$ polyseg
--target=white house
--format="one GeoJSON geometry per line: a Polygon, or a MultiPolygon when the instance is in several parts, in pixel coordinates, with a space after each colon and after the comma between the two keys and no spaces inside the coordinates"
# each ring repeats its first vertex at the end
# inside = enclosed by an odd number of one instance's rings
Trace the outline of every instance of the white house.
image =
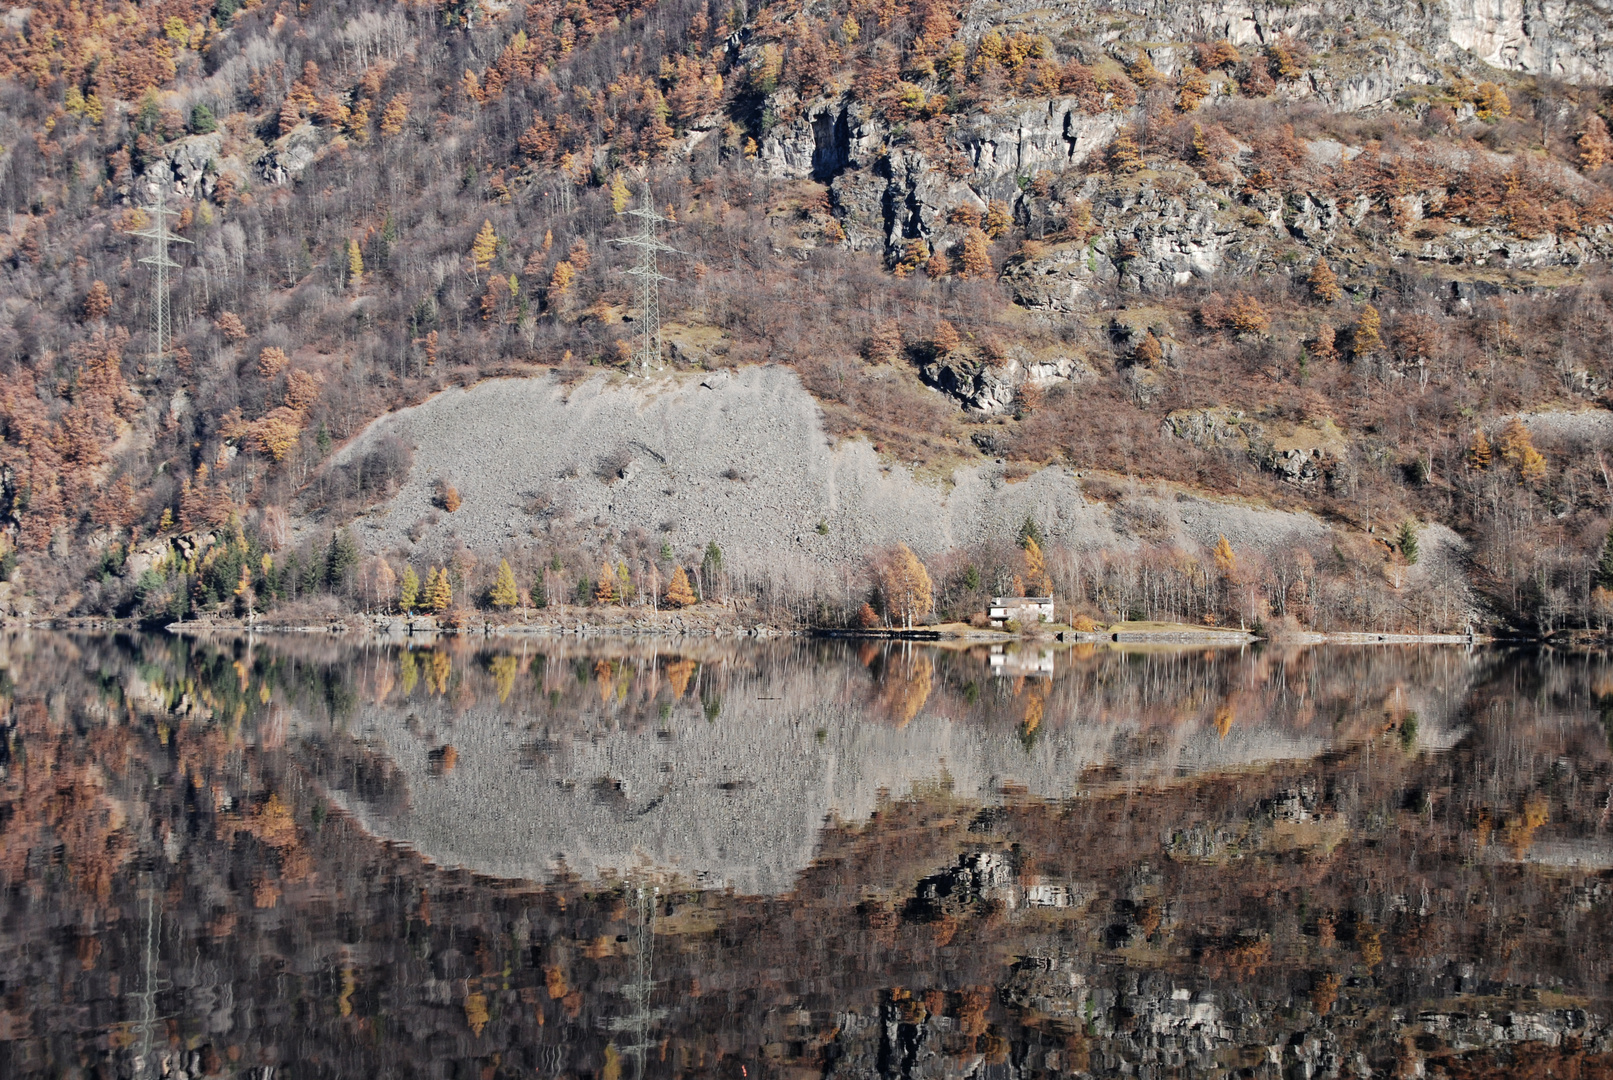
{"type": "Polygon", "coordinates": [[[1054,604],[1052,596],[1038,597],[1005,596],[992,598],[988,613],[988,617],[994,626],[1000,627],[1010,620],[1015,620],[1022,626],[1054,621],[1054,604]]]}

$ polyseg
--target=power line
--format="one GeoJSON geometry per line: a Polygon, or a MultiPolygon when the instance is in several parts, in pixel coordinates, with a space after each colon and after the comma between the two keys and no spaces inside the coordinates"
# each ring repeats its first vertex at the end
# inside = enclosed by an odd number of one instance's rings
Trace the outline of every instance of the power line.
{"type": "Polygon", "coordinates": [[[651,191],[647,182],[643,189],[643,206],[623,212],[640,219],[640,229],[637,235],[611,239],[612,243],[638,248],[638,264],[624,272],[638,281],[638,289],[640,330],[639,343],[634,355],[641,374],[647,376],[650,370],[662,368],[662,341],[659,305],[659,283],[672,280],[658,271],[657,252],[684,254],[660,239],[659,226],[670,220],[655,210],[651,191]]]}
{"type": "Polygon", "coordinates": [[[151,225],[132,234],[152,241],[151,254],[139,259],[140,263],[153,267],[151,316],[153,341],[150,354],[151,366],[154,373],[171,350],[172,342],[169,302],[169,269],[177,269],[180,265],[169,257],[168,244],[175,242],[189,244],[193,242],[168,231],[167,218],[180,216],[166,207],[165,185],[158,183],[155,187],[153,202],[141,210],[151,219],[151,225]]]}

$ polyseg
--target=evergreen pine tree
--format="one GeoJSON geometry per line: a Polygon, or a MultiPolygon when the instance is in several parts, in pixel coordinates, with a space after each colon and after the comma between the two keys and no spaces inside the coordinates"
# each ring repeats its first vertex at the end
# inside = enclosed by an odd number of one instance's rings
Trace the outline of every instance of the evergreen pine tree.
{"type": "Polygon", "coordinates": [[[1032,516],[1027,515],[1019,531],[1017,539],[1020,547],[1025,548],[1029,542],[1035,542],[1039,547],[1045,542],[1038,524],[1032,516]]]}
{"type": "Polygon", "coordinates": [[[1408,565],[1415,565],[1420,555],[1416,529],[1413,521],[1408,519],[1401,527],[1399,535],[1399,544],[1401,553],[1404,560],[1408,565]]]}

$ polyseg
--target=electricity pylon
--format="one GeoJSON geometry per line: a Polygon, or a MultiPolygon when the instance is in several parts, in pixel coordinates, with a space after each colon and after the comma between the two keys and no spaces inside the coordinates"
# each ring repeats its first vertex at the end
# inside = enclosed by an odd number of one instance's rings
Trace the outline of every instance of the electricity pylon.
{"type": "Polygon", "coordinates": [[[152,241],[152,253],[139,259],[140,263],[153,267],[151,316],[153,338],[150,356],[154,373],[171,349],[171,332],[169,306],[169,269],[176,269],[181,265],[171,259],[168,252],[168,245],[174,242],[190,244],[190,240],[173,234],[168,230],[167,219],[179,215],[166,207],[165,186],[159,183],[155,187],[155,193],[152,204],[142,208],[151,220],[148,227],[132,234],[152,241]]]}
{"type": "Polygon", "coordinates": [[[613,1018],[606,1024],[610,1029],[630,1034],[633,1041],[621,1047],[635,1064],[635,1080],[645,1080],[646,1056],[652,1045],[649,1038],[649,1028],[667,1015],[667,1009],[651,1009],[650,1002],[654,986],[654,928],[660,888],[639,886],[636,890],[638,935],[635,963],[635,979],[621,988],[631,1008],[625,1016],[613,1018]]]}
{"type": "Polygon", "coordinates": [[[623,211],[640,219],[640,229],[637,235],[612,239],[611,242],[639,249],[638,264],[624,272],[629,276],[636,278],[638,283],[640,334],[634,357],[641,374],[647,376],[650,370],[662,368],[662,343],[659,304],[659,283],[670,279],[658,271],[657,252],[683,254],[660,239],[658,228],[669,219],[656,212],[648,183],[643,187],[643,207],[623,211]]]}

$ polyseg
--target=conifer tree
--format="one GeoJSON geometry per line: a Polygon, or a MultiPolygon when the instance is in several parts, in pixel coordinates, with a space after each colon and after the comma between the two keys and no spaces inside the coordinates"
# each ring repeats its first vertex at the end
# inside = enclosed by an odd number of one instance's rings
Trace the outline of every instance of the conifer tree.
{"type": "Polygon", "coordinates": [[[608,560],[602,563],[601,571],[595,587],[594,598],[596,605],[604,605],[612,603],[618,599],[616,585],[616,577],[615,573],[608,560]]]}
{"type": "Polygon", "coordinates": [[[1364,356],[1375,352],[1382,348],[1381,327],[1381,318],[1376,308],[1370,304],[1364,306],[1356,324],[1353,340],[1353,349],[1357,356],[1364,356]]]}
{"type": "Polygon", "coordinates": [[[1315,298],[1324,303],[1334,303],[1343,297],[1343,290],[1325,258],[1318,258],[1312,269],[1308,278],[1308,284],[1315,298]]]}
{"type": "Polygon", "coordinates": [[[490,593],[490,600],[495,607],[508,608],[516,606],[520,600],[519,590],[512,570],[506,559],[501,561],[496,579],[490,593]]]}
{"type": "Polygon", "coordinates": [[[356,241],[349,240],[347,244],[348,250],[348,274],[350,287],[356,289],[361,286],[364,273],[364,264],[361,247],[356,241]]]}
{"type": "Polygon", "coordinates": [[[988,237],[994,240],[999,238],[1008,232],[1013,223],[1012,214],[1007,203],[1000,200],[991,200],[983,224],[984,231],[988,237]]]}
{"type": "Polygon", "coordinates": [[[428,578],[429,586],[428,602],[432,611],[438,614],[446,612],[453,605],[452,587],[449,575],[445,568],[437,568],[432,571],[432,576],[428,578]]]}
{"type": "Polygon", "coordinates": [[[610,196],[613,209],[615,213],[620,214],[626,210],[631,197],[630,189],[619,173],[613,179],[610,190],[610,196]]]}
{"type": "Polygon", "coordinates": [[[989,240],[986,233],[978,227],[973,227],[966,232],[963,242],[963,250],[959,272],[960,276],[968,278],[990,277],[993,268],[989,252],[989,240]]]}
{"type": "Polygon", "coordinates": [[[1399,533],[1398,541],[1401,554],[1405,562],[1409,565],[1413,565],[1417,563],[1419,556],[1419,548],[1416,529],[1413,521],[1408,520],[1403,523],[1399,533]]]}
{"type": "Polygon", "coordinates": [[[1032,538],[1027,537],[1024,546],[1024,557],[1026,566],[1025,579],[1028,589],[1034,590],[1036,595],[1047,595],[1051,590],[1047,575],[1044,555],[1041,546],[1032,538]]]}
{"type": "Polygon", "coordinates": [[[697,600],[685,569],[680,565],[676,570],[667,589],[665,598],[668,604],[681,608],[694,604],[697,600]]]}
{"type": "Polygon", "coordinates": [[[1159,364],[1163,357],[1162,347],[1152,330],[1148,330],[1134,351],[1134,360],[1138,365],[1151,368],[1159,364]]]}
{"type": "Polygon", "coordinates": [[[419,602],[421,582],[418,575],[411,565],[406,565],[401,582],[398,603],[399,608],[406,614],[410,614],[419,602]]]}
{"type": "Polygon", "coordinates": [[[471,256],[477,272],[483,272],[489,269],[497,252],[498,238],[489,219],[484,219],[484,224],[473,241],[471,256]]]}
{"type": "Polygon", "coordinates": [[[1468,462],[1471,467],[1481,470],[1487,469],[1492,459],[1492,448],[1481,427],[1476,429],[1467,454],[1468,462]]]}
{"type": "Polygon", "coordinates": [[[1021,548],[1026,548],[1028,544],[1034,542],[1039,546],[1045,542],[1039,527],[1033,516],[1027,515],[1018,532],[1017,541],[1021,548]]]}
{"type": "Polygon", "coordinates": [[[544,574],[540,571],[531,588],[529,594],[531,602],[534,608],[542,609],[548,607],[549,599],[544,574]]]}
{"type": "Polygon", "coordinates": [[[1236,559],[1232,547],[1224,535],[1220,535],[1213,551],[1213,557],[1218,570],[1223,576],[1230,577],[1236,572],[1236,559]]]}

